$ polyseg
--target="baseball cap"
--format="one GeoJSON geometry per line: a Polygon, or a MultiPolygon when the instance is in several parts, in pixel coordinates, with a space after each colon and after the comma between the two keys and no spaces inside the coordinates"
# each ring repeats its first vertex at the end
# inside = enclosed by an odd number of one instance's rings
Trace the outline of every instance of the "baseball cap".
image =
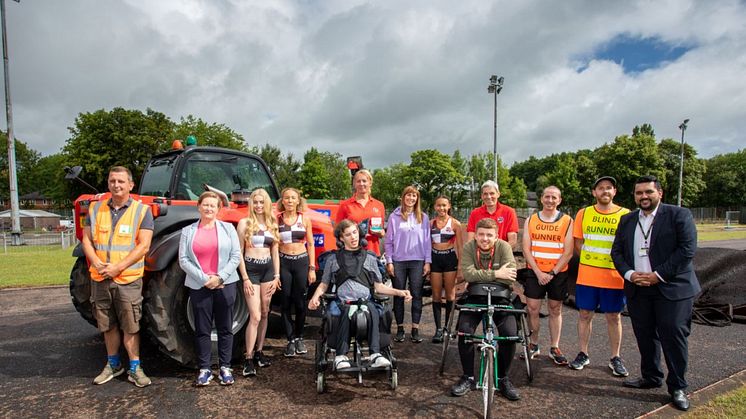
{"type": "Polygon", "coordinates": [[[617,182],[615,178],[611,176],[601,176],[594,182],[593,186],[594,190],[596,186],[602,181],[606,180],[610,182],[611,182],[615,189],[617,186],[617,182]]]}

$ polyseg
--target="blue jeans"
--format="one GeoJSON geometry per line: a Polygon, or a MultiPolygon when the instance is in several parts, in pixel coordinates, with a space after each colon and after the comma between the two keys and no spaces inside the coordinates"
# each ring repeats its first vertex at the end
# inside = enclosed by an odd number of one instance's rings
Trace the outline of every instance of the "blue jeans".
{"type": "MultiPolygon", "coordinates": [[[[412,324],[419,324],[422,311],[422,297],[424,281],[423,273],[424,265],[424,260],[413,260],[409,261],[394,261],[394,278],[392,279],[393,287],[400,290],[407,289],[407,281],[412,297],[411,310],[412,324]]],[[[404,322],[404,297],[394,297],[394,312],[397,325],[402,325],[404,322]]]]}

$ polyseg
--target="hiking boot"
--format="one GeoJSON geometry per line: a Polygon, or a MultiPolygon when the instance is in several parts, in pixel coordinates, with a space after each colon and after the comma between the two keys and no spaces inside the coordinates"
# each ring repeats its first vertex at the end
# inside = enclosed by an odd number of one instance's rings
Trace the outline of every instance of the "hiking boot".
{"type": "Polygon", "coordinates": [[[394,341],[397,342],[403,342],[405,339],[405,335],[404,328],[400,326],[399,326],[397,330],[397,332],[394,338],[394,341]]]}
{"type": "Polygon", "coordinates": [[[243,366],[242,375],[245,377],[252,376],[256,376],[256,370],[253,359],[245,359],[244,362],[243,366]]]}
{"type": "Polygon", "coordinates": [[[444,334],[443,329],[437,329],[431,341],[433,342],[431,343],[442,343],[444,340],[444,334]]]}
{"type": "Polygon", "coordinates": [[[370,356],[371,361],[371,365],[369,365],[373,368],[380,368],[387,367],[391,366],[391,363],[386,357],[379,353],[375,353],[370,356]]]}
{"type": "Polygon", "coordinates": [[[144,371],[139,364],[136,368],[135,372],[128,371],[128,380],[140,388],[148,386],[152,384],[150,379],[144,372],[144,371]]]}
{"type": "Polygon", "coordinates": [[[195,386],[207,386],[212,381],[213,377],[212,371],[209,369],[200,369],[199,374],[195,382],[195,386]]]}
{"type": "Polygon", "coordinates": [[[451,391],[451,395],[458,397],[464,396],[466,394],[471,390],[476,387],[474,379],[464,376],[462,376],[456,384],[452,386],[451,391]]]}
{"type": "Polygon", "coordinates": [[[423,339],[419,334],[419,329],[417,328],[413,328],[411,331],[411,341],[414,343],[420,343],[424,340],[423,339]]]}
{"type": "Polygon", "coordinates": [[[558,347],[551,347],[550,350],[549,357],[553,360],[555,364],[560,365],[568,365],[568,361],[566,357],[563,355],[558,347]]]}
{"type": "Polygon", "coordinates": [[[621,358],[616,356],[611,359],[608,365],[612,372],[616,376],[625,377],[629,375],[628,371],[625,367],[621,358]]]}
{"type": "Polygon", "coordinates": [[[234,384],[234,379],[231,368],[225,366],[221,366],[223,367],[220,367],[219,377],[220,385],[227,386],[234,384]]]}
{"type": "Polygon", "coordinates": [[[520,396],[518,392],[514,387],[507,377],[498,380],[498,388],[501,394],[507,399],[511,401],[515,401],[520,400],[520,396]]]}
{"type": "Polygon", "coordinates": [[[100,385],[108,382],[114,378],[124,373],[124,369],[121,364],[116,367],[112,367],[108,361],[104,368],[100,374],[93,379],[93,384],[100,385]]]}
{"type": "Polygon", "coordinates": [[[296,349],[295,342],[291,340],[292,341],[288,341],[286,349],[284,352],[284,356],[287,357],[294,357],[296,354],[296,349]]]}
{"type": "Polygon", "coordinates": [[[579,352],[574,361],[573,361],[569,364],[569,368],[576,370],[582,370],[586,364],[587,366],[590,362],[589,358],[583,351],[579,352]]]}
{"type": "Polygon", "coordinates": [[[256,351],[254,355],[254,364],[262,368],[270,366],[272,363],[270,359],[265,355],[264,355],[262,351],[256,351]]]}
{"type": "MultiPolygon", "coordinates": [[[[528,350],[528,355],[530,359],[533,359],[540,354],[540,348],[538,344],[529,343],[528,350]]],[[[521,353],[520,357],[521,359],[525,359],[525,355],[521,353]]]]}
{"type": "Polygon", "coordinates": [[[296,354],[306,354],[309,352],[308,351],[306,347],[302,338],[298,338],[296,339],[295,340],[295,350],[296,354]]]}

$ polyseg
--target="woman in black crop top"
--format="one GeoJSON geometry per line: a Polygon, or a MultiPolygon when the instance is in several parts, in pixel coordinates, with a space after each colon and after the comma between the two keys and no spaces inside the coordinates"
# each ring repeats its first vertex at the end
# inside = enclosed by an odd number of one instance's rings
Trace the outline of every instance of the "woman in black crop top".
{"type": "Polygon", "coordinates": [[[445,326],[448,323],[456,296],[455,285],[458,279],[463,280],[458,270],[460,251],[463,243],[461,223],[450,215],[451,207],[449,199],[444,196],[438,196],[434,202],[435,216],[431,224],[432,260],[430,278],[432,289],[432,305],[436,330],[435,334],[432,339],[432,343],[442,343],[444,336],[444,330],[441,326],[441,310],[445,307],[445,326]],[[443,288],[445,291],[445,305],[442,301],[443,288]]]}
{"type": "Polygon", "coordinates": [[[277,220],[272,211],[271,199],[265,189],[257,189],[251,193],[247,217],[239,221],[237,229],[241,243],[242,261],[239,266],[239,271],[243,280],[243,288],[249,311],[250,318],[245,333],[246,354],[243,371],[244,376],[256,376],[256,366],[263,367],[269,366],[271,362],[263,353],[263,349],[271,298],[275,291],[280,288],[279,236],[277,220]]]}
{"type": "Polygon", "coordinates": [[[297,189],[291,188],[284,188],[281,193],[281,199],[277,205],[277,209],[280,213],[278,218],[280,242],[279,249],[281,282],[283,295],[282,310],[282,317],[288,341],[284,356],[291,357],[297,354],[306,354],[307,350],[303,341],[303,331],[307,309],[306,298],[308,286],[316,281],[315,252],[312,225],[309,217],[303,216],[306,209],[305,200],[297,189]],[[291,310],[295,307],[295,320],[291,316],[291,310]]]}

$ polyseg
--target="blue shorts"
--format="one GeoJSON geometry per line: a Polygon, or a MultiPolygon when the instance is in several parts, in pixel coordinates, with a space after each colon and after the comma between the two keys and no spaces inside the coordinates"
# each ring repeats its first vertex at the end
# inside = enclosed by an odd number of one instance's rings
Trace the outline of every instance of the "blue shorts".
{"type": "Polygon", "coordinates": [[[608,289],[583,285],[576,285],[575,292],[575,301],[578,308],[583,310],[594,311],[598,308],[604,313],[621,313],[626,303],[626,300],[623,289],[608,289]]]}

